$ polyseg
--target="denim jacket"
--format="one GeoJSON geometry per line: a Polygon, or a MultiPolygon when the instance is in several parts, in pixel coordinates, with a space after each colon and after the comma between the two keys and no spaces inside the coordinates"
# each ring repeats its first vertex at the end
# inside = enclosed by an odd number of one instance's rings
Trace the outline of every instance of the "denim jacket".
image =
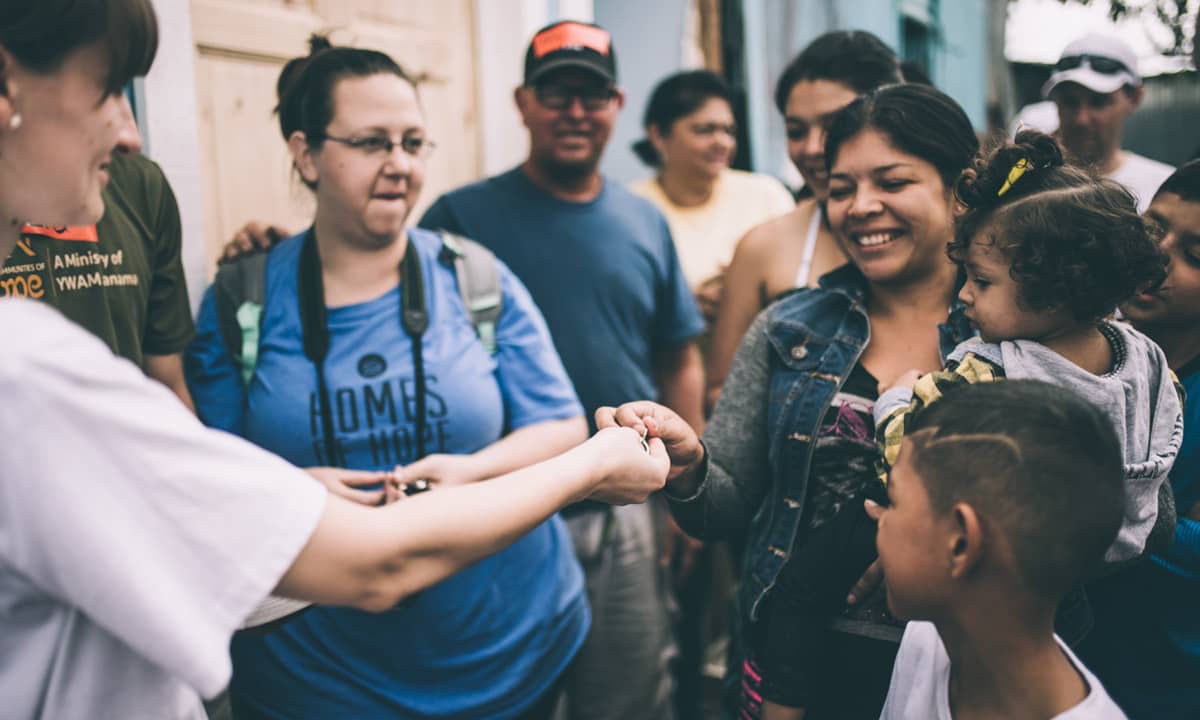
{"type": "MultiPolygon", "coordinates": [[[[686,531],[701,538],[722,539],[745,531],[747,543],[738,600],[747,621],[757,618],[762,599],[774,584],[796,538],[806,499],[813,441],[829,406],[870,341],[870,328],[865,306],[866,280],[854,265],[846,265],[821,277],[819,288],[795,291],[764,310],[746,335],[704,438],[706,453],[703,482],[690,498],[669,497],[673,514],[686,531]],[[722,457],[723,453],[760,455],[765,451],[766,464],[761,457],[722,457]],[[761,414],[765,395],[765,419],[761,414]]],[[[974,334],[955,300],[948,313],[947,322],[939,325],[939,348],[943,361],[958,343],[974,334]]]]}

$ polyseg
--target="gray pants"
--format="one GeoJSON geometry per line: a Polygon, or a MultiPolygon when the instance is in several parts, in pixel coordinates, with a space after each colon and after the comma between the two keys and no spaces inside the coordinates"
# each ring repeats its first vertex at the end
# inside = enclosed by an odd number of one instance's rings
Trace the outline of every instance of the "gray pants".
{"type": "Polygon", "coordinates": [[[565,520],[586,576],[586,589],[592,612],[592,629],[572,664],[566,687],[569,720],[673,720],[671,661],[676,652],[668,615],[669,589],[658,561],[658,545],[652,505],[642,504],[585,513],[565,520]]]}

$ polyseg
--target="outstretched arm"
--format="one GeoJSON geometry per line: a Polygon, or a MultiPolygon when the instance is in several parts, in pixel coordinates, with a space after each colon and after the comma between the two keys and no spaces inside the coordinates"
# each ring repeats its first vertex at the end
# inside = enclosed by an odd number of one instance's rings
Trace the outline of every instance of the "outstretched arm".
{"type": "Polygon", "coordinates": [[[280,581],[275,593],[324,604],[349,605],[376,611],[388,610],[405,597],[510,544],[568,504],[588,498],[620,504],[644,501],[650,493],[662,487],[668,468],[668,458],[660,441],[652,441],[649,455],[642,450],[640,436],[628,428],[605,429],[585,443],[557,457],[492,480],[415,496],[383,508],[367,508],[330,496],[313,535],[280,581]]]}

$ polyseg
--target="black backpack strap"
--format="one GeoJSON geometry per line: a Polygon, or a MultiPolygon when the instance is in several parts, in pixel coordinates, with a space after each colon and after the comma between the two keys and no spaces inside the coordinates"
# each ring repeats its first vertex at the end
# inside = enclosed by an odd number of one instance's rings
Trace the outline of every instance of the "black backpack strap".
{"type": "Polygon", "coordinates": [[[265,296],[266,271],[269,254],[264,250],[243,255],[233,260],[220,264],[214,282],[214,299],[220,333],[230,354],[238,365],[243,384],[248,385],[257,364],[259,343],[261,334],[261,321],[265,296]]]}
{"type": "Polygon", "coordinates": [[[496,257],[488,248],[467,238],[444,231],[438,231],[442,241],[442,260],[453,265],[464,305],[478,337],[485,350],[493,355],[497,352],[496,329],[502,309],[502,295],[496,257]]]}

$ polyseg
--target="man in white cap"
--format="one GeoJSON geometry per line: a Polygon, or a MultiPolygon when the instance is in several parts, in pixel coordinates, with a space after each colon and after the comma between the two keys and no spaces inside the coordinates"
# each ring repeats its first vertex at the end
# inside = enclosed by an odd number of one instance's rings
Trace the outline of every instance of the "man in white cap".
{"type": "Polygon", "coordinates": [[[1171,166],[1121,149],[1122,134],[1126,120],[1140,105],[1144,92],[1135,54],[1123,41],[1093,33],[1068,44],[1043,89],[1043,94],[1057,105],[1059,120],[1058,137],[1073,161],[1091,167],[1104,176],[1122,183],[1136,196],[1140,213],[1144,212],[1158,187],[1175,170],[1171,166]]]}

